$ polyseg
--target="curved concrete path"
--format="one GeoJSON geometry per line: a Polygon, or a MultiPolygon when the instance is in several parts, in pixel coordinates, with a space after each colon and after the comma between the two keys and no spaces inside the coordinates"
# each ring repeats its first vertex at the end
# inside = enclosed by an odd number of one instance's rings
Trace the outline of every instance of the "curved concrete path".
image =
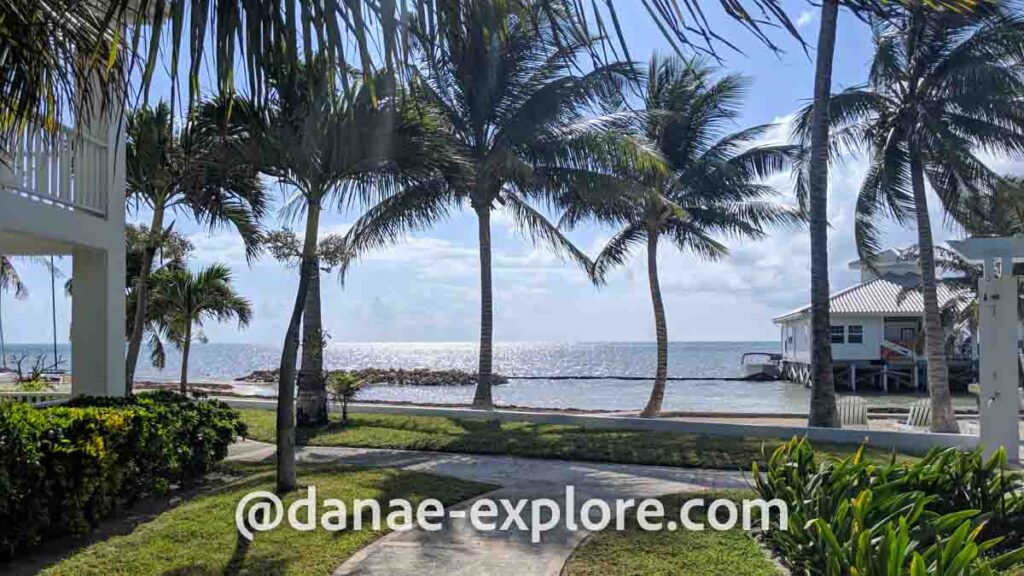
{"type": "MultiPolygon", "coordinates": [[[[618,499],[640,499],[673,493],[748,486],[740,472],[534,459],[513,457],[391,450],[308,446],[297,449],[298,459],[308,462],[335,462],[362,466],[398,468],[493,484],[501,487],[486,494],[487,498],[526,499],[550,498],[561,504],[567,484],[575,487],[577,509],[587,498],[618,499]]],[[[561,521],[558,527],[543,534],[540,544],[531,543],[529,533],[516,530],[477,532],[466,518],[445,521],[442,531],[428,532],[417,529],[405,532],[392,532],[357,553],[335,571],[335,575],[386,575],[401,574],[489,576],[520,575],[557,576],[573,550],[587,535],[586,530],[569,531],[561,521]]],[[[273,445],[246,441],[232,446],[229,458],[243,460],[273,459],[273,445]]],[[[466,502],[451,509],[467,509],[472,502],[466,502]]],[[[529,523],[528,505],[521,517],[529,523]]],[[[506,517],[502,512],[498,519],[499,524],[506,517]]],[[[673,512],[666,509],[666,519],[673,512]]]]}

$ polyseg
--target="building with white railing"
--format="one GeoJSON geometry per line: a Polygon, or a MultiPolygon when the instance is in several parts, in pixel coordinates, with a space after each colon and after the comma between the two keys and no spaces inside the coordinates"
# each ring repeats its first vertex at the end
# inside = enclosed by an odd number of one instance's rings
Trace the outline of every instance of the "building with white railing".
{"type": "Polygon", "coordinates": [[[10,148],[9,156],[0,160],[0,254],[11,256],[34,255],[54,255],[71,256],[74,287],[72,302],[71,353],[72,390],[75,394],[118,395],[124,391],[125,300],[125,157],[124,122],[118,113],[94,114],[89,125],[63,129],[55,136],[38,129],[27,130],[10,148]]]}

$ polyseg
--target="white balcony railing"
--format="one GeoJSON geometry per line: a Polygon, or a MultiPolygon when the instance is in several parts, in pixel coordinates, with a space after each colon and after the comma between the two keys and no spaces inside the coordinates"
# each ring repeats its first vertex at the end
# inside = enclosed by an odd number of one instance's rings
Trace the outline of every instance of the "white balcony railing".
{"type": "Polygon", "coordinates": [[[109,189],[108,146],[105,142],[62,126],[56,135],[47,134],[38,129],[29,129],[15,141],[11,151],[12,157],[10,166],[0,163],[0,187],[14,193],[69,209],[81,211],[100,216],[106,216],[109,189]]]}

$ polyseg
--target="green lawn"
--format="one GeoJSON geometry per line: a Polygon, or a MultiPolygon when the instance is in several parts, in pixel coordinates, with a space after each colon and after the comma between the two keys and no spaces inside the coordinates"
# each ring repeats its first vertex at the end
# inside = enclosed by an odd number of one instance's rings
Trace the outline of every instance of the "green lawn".
{"type": "MultiPolygon", "coordinates": [[[[297,443],[308,445],[364,447],[486,454],[504,454],[528,457],[737,470],[749,470],[752,461],[762,461],[783,441],[768,439],[712,437],[689,434],[643,431],[588,429],[575,426],[548,425],[516,422],[499,423],[494,421],[389,415],[351,414],[348,426],[341,425],[339,416],[332,414],[330,424],[324,427],[298,429],[297,443]]],[[[275,416],[272,410],[242,409],[242,413],[252,439],[273,443],[275,432],[275,416]]],[[[855,451],[855,446],[815,444],[819,453],[846,457],[855,451]]],[[[865,453],[869,459],[888,459],[889,455],[885,450],[870,449],[865,453]]]]}
{"type": "MultiPolygon", "coordinates": [[[[592,535],[575,551],[562,572],[563,576],[671,575],[676,576],[774,576],[781,573],[752,538],[741,529],[720,532],[709,529],[699,532],[681,530],[648,532],[640,529],[632,516],[627,523],[625,531],[607,530],[592,535]]],[[[684,501],[690,497],[703,498],[708,503],[719,497],[738,498],[737,493],[711,494],[710,493],[676,495],[662,498],[665,505],[666,519],[674,517],[684,501]]],[[[691,516],[694,521],[703,521],[695,510],[691,516]]]]}
{"type": "MultiPolygon", "coordinates": [[[[235,465],[227,468],[240,476],[239,480],[213,492],[199,496],[164,513],[125,536],[115,537],[89,547],[41,573],[49,575],[161,575],[188,576],[236,574],[267,575],[328,575],[355,552],[382,536],[383,532],[364,530],[298,532],[287,527],[287,521],[273,531],[258,533],[251,544],[238,536],[235,526],[235,508],[241,497],[253,490],[273,490],[273,465],[235,465]]],[[[388,499],[405,497],[415,504],[426,498],[436,498],[448,505],[470,498],[493,488],[486,485],[426,474],[385,469],[360,470],[349,467],[307,466],[298,470],[302,485],[316,485],[318,499],[339,498],[346,502],[351,511],[351,500],[372,498],[382,502],[382,511],[386,517],[388,499]]],[[[283,499],[285,507],[306,491],[301,490],[283,499]]]]}

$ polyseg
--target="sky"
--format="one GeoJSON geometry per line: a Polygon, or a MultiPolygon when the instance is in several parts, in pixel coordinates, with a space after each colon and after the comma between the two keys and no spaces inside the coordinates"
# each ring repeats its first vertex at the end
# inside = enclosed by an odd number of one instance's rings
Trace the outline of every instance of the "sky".
{"type": "MultiPolygon", "coordinates": [[[[475,216],[466,212],[386,250],[370,254],[351,269],[343,287],[334,273],[322,275],[323,323],[333,342],[472,341],[479,337],[479,273],[475,216]]],[[[542,247],[534,247],[503,213],[492,217],[496,341],[652,341],[654,324],[644,257],[638,254],[609,277],[606,285],[596,289],[577,265],[561,261],[542,247]]],[[[779,334],[771,319],[809,302],[809,237],[806,228],[774,229],[766,240],[728,242],[730,257],[710,264],[663,244],[660,250],[659,269],[670,339],[681,341],[735,341],[776,340],[779,334]]],[[[710,3],[707,12],[711,24],[743,52],[721,48],[725,71],[750,76],[752,87],[735,130],[762,123],[781,123],[765,141],[783,141],[787,132],[783,124],[811,98],[818,13],[810,3],[794,0],[786,6],[810,48],[808,52],[781,30],[771,36],[786,52],[775,55],[710,3]]],[[[297,270],[275,262],[268,256],[247,264],[241,240],[229,230],[205,231],[179,215],[174,229],[187,234],[196,247],[192,267],[224,262],[232,268],[237,290],[252,301],[255,321],[243,332],[232,324],[204,326],[209,342],[245,342],[281,344],[297,285],[297,270]]],[[[866,168],[865,158],[848,157],[829,174],[830,274],[833,292],[856,283],[859,277],[847,265],[856,258],[852,219],[855,196],[866,168]]],[[[43,267],[22,260],[19,268],[32,294],[21,302],[4,295],[4,329],[9,342],[45,342],[51,340],[49,275],[43,267]]],[[[871,51],[870,32],[865,25],[844,12],[840,20],[833,76],[834,91],[863,83],[871,51]]],[[[671,48],[643,10],[623,10],[620,17],[633,59],[644,60],[653,52],[670,53],[671,48]]],[[[587,225],[568,234],[589,255],[595,255],[615,230],[587,225]]],[[[360,214],[329,212],[322,218],[322,234],[344,232],[360,214]]],[[[57,340],[66,342],[70,317],[70,303],[57,286],[57,340]]],[[[903,246],[916,242],[915,230],[887,227],[887,245],[903,246]]],[[[780,201],[794,203],[791,175],[782,174],[769,181],[780,191],[780,201]]],[[[957,235],[933,209],[932,217],[937,243],[957,235]]],[[[994,157],[989,163],[1003,172],[1024,173],[1022,163],[994,157]]],[[[290,224],[274,215],[267,224],[271,229],[290,224]]],[[[270,194],[280,203],[285,193],[274,185],[270,194]]],[[[57,263],[69,274],[70,260],[57,263]]],[[[148,213],[130,219],[147,220],[148,213]]]]}

